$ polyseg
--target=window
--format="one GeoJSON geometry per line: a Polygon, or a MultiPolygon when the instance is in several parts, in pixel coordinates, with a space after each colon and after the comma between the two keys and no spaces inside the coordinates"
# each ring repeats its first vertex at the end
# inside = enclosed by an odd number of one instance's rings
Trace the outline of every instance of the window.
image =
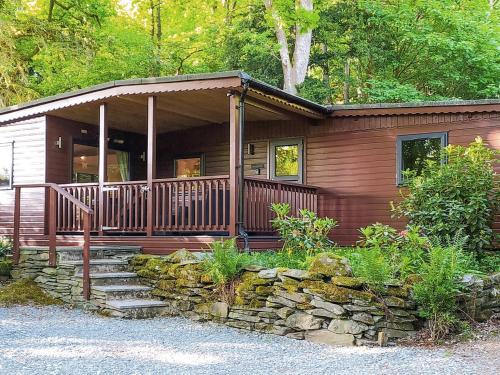
{"type": "Polygon", "coordinates": [[[427,160],[441,161],[441,149],[447,145],[447,133],[429,133],[427,134],[411,135],[399,136],[397,140],[397,183],[403,185],[404,181],[403,171],[410,170],[415,171],[417,175],[421,174],[427,160]]]}
{"type": "Polygon", "coordinates": [[[174,161],[174,174],[176,178],[199,177],[204,174],[203,167],[203,156],[192,156],[194,157],[176,158],[174,161]]]}
{"type": "MultiPolygon", "coordinates": [[[[99,180],[99,160],[99,152],[98,147],[83,144],[73,143],[73,182],[79,183],[96,182],[99,180]]],[[[109,182],[121,182],[130,180],[129,153],[112,149],[108,149],[107,161],[108,165],[107,169],[108,179],[109,182]]]]}
{"type": "Polygon", "coordinates": [[[0,189],[10,189],[12,186],[12,177],[13,155],[13,148],[14,142],[10,142],[8,143],[0,143],[0,189]]]}
{"type": "Polygon", "coordinates": [[[270,165],[271,163],[271,178],[277,180],[285,180],[297,182],[302,182],[303,148],[303,144],[302,139],[288,139],[271,142],[270,165]]]}

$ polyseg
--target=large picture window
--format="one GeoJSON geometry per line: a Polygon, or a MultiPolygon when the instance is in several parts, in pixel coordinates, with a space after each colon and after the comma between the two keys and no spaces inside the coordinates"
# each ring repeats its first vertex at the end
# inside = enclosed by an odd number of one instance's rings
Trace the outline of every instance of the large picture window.
{"type": "Polygon", "coordinates": [[[302,139],[287,139],[285,140],[280,140],[271,142],[270,164],[271,178],[275,180],[284,180],[302,183],[303,153],[303,143],[302,139]]]}
{"type": "MultiPolygon", "coordinates": [[[[99,152],[98,147],[77,143],[73,143],[73,182],[78,183],[97,182],[99,179],[98,173],[99,163],[99,152]]],[[[121,182],[130,180],[130,166],[129,153],[122,151],[112,149],[108,149],[107,161],[108,165],[107,169],[108,179],[109,182],[121,182]]]]}
{"type": "Polygon", "coordinates": [[[12,186],[12,180],[13,158],[13,148],[14,142],[10,142],[8,143],[0,143],[0,189],[10,189],[12,186]]]}
{"type": "Polygon", "coordinates": [[[447,133],[426,133],[428,134],[409,135],[399,136],[397,140],[397,184],[404,184],[404,171],[413,171],[419,176],[428,160],[433,160],[437,162],[444,162],[441,159],[441,149],[447,145],[447,133]]]}
{"type": "Polygon", "coordinates": [[[174,172],[176,178],[180,178],[199,177],[204,174],[203,155],[196,156],[179,158],[174,159],[174,172]]]}

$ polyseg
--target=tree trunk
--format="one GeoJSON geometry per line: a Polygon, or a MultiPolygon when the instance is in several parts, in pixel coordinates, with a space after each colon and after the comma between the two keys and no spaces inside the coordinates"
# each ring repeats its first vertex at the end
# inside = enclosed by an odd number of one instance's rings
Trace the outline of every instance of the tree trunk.
{"type": "MultiPolygon", "coordinates": [[[[302,84],[306,76],[309,63],[310,52],[312,37],[312,29],[301,30],[300,24],[295,24],[294,47],[293,57],[291,60],[288,44],[288,40],[286,34],[284,22],[278,12],[273,5],[272,0],[264,0],[264,4],[266,8],[270,13],[274,23],[275,34],[280,48],[279,50],[281,63],[283,72],[283,90],[292,94],[297,94],[297,85],[302,84]]],[[[299,0],[300,7],[308,11],[313,11],[313,0],[299,0]]]]}
{"type": "Polygon", "coordinates": [[[53,17],[53,11],[55,3],[55,0],[50,0],[49,7],[48,18],[48,22],[51,22],[53,17]]]}
{"type": "Polygon", "coordinates": [[[347,57],[344,67],[344,87],[343,94],[344,104],[348,104],[350,99],[349,97],[350,85],[350,63],[348,58],[347,57]]]}

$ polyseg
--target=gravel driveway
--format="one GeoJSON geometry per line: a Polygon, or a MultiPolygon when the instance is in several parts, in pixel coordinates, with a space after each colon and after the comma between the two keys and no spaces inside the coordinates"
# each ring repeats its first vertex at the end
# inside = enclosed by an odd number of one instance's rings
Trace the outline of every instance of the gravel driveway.
{"type": "Polygon", "coordinates": [[[431,350],[398,347],[384,348],[369,348],[359,347],[335,348],[274,336],[240,331],[212,324],[202,324],[179,318],[159,318],[151,320],[123,320],[101,317],[80,311],[54,307],[46,308],[16,307],[12,308],[0,308],[0,373],[19,374],[214,374],[350,374],[493,374],[498,373],[498,341],[491,352],[477,351],[472,353],[439,349],[431,350]]]}

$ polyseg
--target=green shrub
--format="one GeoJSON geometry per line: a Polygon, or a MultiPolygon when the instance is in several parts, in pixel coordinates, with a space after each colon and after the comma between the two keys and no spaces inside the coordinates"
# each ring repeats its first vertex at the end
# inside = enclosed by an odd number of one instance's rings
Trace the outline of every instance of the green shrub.
{"type": "Polygon", "coordinates": [[[260,266],[267,268],[276,268],[280,267],[285,268],[301,269],[306,270],[309,266],[315,252],[295,251],[295,252],[280,250],[282,251],[275,251],[255,252],[250,254],[249,261],[250,264],[260,266]]]}
{"type": "Polygon", "coordinates": [[[222,240],[214,242],[211,246],[211,255],[206,258],[203,263],[203,267],[206,275],[216,284],[220,286],[227,284],[236,278],[241,274],[242,270],[249,262],[248,255],[239,251],[236,244],[236,239],[232,239],[228,240],[222,240]]]}
{"type": "Polygon", "coordinates": [[[494,171],[494,165],[498,160],[498,152],[487,147],[479,137],[467,147],[449,145],[445,148],[443,157],[447,161],[445,164],[429,161],[423,169],[421,176],[416,176],[408,173],[408,182],[407,191],[402,192],[403,200],[396,205],[392,204],[394,212],[398,215],[407,217],[411,223],[420,226],[428,236],[440,239],[444,239],[460,231],[468,238],[467,249],[474,251],[480,251],[491,246],[494,237],[494,233],[491,227],[493,215],[499,204],[500,190],[497,176],[494,171]]]}
{"type": "Polygon", "coordinates": [[[465,273],[469,272],[473,261],[472,256],[463,252],[459,245],[450,245],[446,246],[436,245],[430,248],[425,261],[421,264],[420,281],[415,284],[413,289],[415,301],[417,302],[419,309],[419,314],[428,320],[431,337],[434,341],[441,339],[447,335],[453,328],[457,321],[455,313],[456,311],[456,300],[460,285],[459,280],[465,273]]]}
{"type": "Polygon", "coordinates": [[[389,262],[389,259],[380,248],[376,247],[363,249],[358,249],[358,251],[352,252],[348,258],[352,268],[353,275],[361,279],[373,290],[382,290],[386,284],[392,281],[394,277],[393,271],[389,262]]]}
{"type": "Polygon", "coordinates": [[[309,252],[327,248],[332,244],[328,237],[332,229],[337,226],[337,222],[333,219],[329,218],[320,218],[313,212],[303,209],[299,211],[299,217],[289,216],[290,210],[289,204],[283,203],[278,204],[272,204],[271,208],[277,216],[272,221],[273,227],[277,230],[284,242],[283,249],[285,251],[298,252],[302,251],[309,252]]]}
{"type": "Polygon", "coordinates": [[[10,276],[10,274],[12,267],[12,261],[10,260],[0,260],[0,276],[10,276]]]}
{"type": "Polygon", "coordinates": [[[0,258],[4,257],[8,254],[12,252],[12,240],[8,237],[0,237],[0,258]]]}
{"type": "MultiPolygon", "coordinates": [[[[430,246],[429,239],[422,235],[419,226],[409,226],[404,230],[400,232],[389,226],[378,223],[360,229],[363,238],[358,243],[366,249],[376,249],[386,258],[386,262],[390,265],[392,276],[404,281],[410,275],[418,272],[426,249],[430,246]]],[[[363,252],[359,255],[362,256],[363,252]]]]}
{"type": "Polygon", "coordinates": [[[492,251],[490,252],[483,252],[478,254],[477,261],[478,270],[486,274],[500,273],[500,251],[492,251]]]}

